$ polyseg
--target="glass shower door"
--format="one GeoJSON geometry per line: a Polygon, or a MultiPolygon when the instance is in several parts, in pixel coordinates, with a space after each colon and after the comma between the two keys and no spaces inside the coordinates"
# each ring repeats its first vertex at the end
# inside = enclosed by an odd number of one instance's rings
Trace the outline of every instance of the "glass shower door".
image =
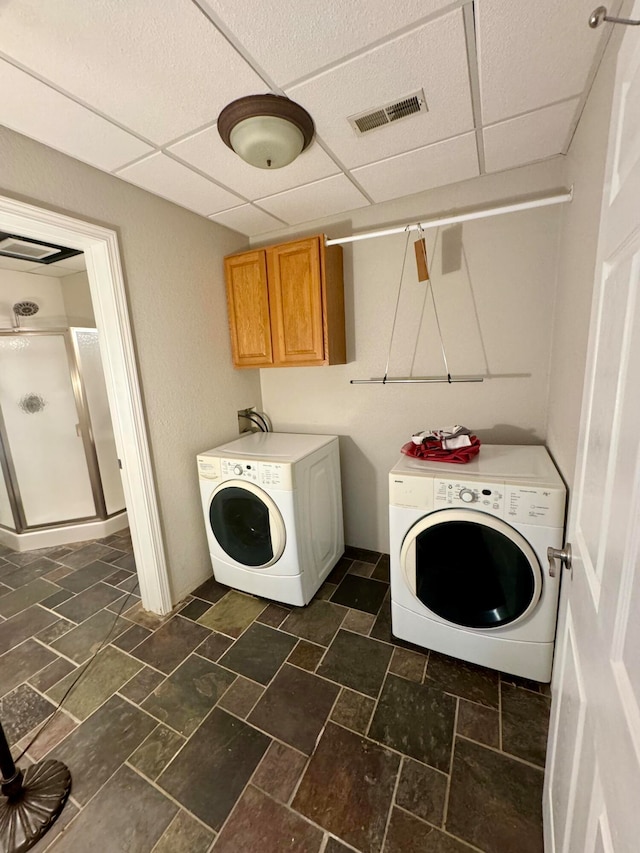
{"type": "Polygon", "coordinates": [[[93,517],[96,511],[84,448],[79,428],[79,418],[71,380],[64,334],[15,334],[0,337],[0,406],[4,420],[5,438],[15,473],[17,489],[24,512],[25,526],[30,527],[93,517]]]}

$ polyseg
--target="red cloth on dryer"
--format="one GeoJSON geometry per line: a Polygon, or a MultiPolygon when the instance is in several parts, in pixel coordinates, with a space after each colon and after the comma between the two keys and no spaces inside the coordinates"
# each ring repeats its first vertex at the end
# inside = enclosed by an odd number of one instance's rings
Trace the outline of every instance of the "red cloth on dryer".
{"type": "Polygon", "coordinates": [[[480,440],[474,435],[470,435],[471,445],[454,449],[445,449],[442,442],[434,439],[426,439],[419,445],[409,441],[400,448],[403,454],[428,461],[438,461],[462,464],[467,463],[479,453],[481,444],[480,440]]]}

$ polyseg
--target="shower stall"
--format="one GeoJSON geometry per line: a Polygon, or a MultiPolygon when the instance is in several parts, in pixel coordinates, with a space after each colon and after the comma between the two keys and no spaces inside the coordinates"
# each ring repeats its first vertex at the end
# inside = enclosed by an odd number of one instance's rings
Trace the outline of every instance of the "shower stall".
{"type": "Polygon", "coordinates": [[[28,330],[18,327],[0,333],[0,543],[20,551],[104,537],[127,526],[125,503],[98,342],[98,331],[93,328],[76,328],[28,330]]]}

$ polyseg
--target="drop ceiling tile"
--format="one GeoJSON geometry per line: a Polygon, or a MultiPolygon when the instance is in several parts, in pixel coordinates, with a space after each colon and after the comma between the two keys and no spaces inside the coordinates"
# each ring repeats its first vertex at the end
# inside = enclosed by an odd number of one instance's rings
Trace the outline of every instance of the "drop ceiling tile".
{"type": "Polygon", "coordinates": [[[0,256],[0,269],[15,272],[31,272],[34,267],[33,261],[29,261],[17,258],[13,258],[5,256],[0,256]]]}
{"type": "Polygon", "coordinates": [[[184,0],[103,0],[99,3],[74,0],[44,3],[39,0],[24,0],[19,3],[3,4],[0,51],[72,95],[157,144],[163,144],[212,122],[226,103],[242,95],[267,91],[263,82],[192,1],[184,0]]]}
{"type": "Polygon", "coordinates": [[[511,168],[562,153],[580,100],[576,98],[570,101],[541,109],[523,116],[500,123],[484,129],[483,133],[484,141],[486,172],[493,172],[511,168]]]}
{"type": "Polygon", "coordinates": [[[108,172],[152,151],[152,147],[145,143],[7,62],[0,59],[0,80],[2,124],[16,131],[108,172]]]}
{"type": "Polygon", "coordinates": [[[162,153],[157,153],[118,172],[118,176],[147,190],[195,212],[205,216],[221,211],[242,203],[241,199],[162,153]]]}
{"type": "Polygon", "coordinates": [[[473,120],[462,10],[455,11],[387,43],[306,82],[287,90],[287,95],[302,104],[314,118],[318,134],[343,164],[350,168],[366,164],[467,132],[473,128],[473,120]],[[346,117],[383,105],[423,88],[429,110],[357,137],[346,117]]]}
{"type": "Polygon", "coordinates": [[[252,205],[247,204],[214,215],[208,218],[222,225],[249,236],[254,236],[281,228],[284,223],[252,205]]]}
{"type": "Polygon", "coordinates": [[[67,268],[63,268],[57,265],[40,265],[36,268],[32,268],[29,272],[30,274],[35,275],[48,276],[56,278],[63,278],[70,275],[74,275],[78,272],[67,268]]]}
{"type": "Polygon", "coordinates": [[[483,124],[490,124],[579,94],[583,89],[602,35],[587,26],[587,20],[594,7],[593,0],[538,0],[534,3],[514,4],[513,0],[492,0],[476,4],[479,71],[483,124]]]}
{"type": "Polygon", "coordinates": [[[462,136],[435,144],[363,167],[353,170],[353,176],[376,202],[381,202],[455,182],[478,176],[479,171],[475,133],[469,133],[462,136]]]}
{"type": "Polygon", "coordinates": [[[67,258],[53,265],[57,269],[67,269],[74,272],[81,271],[86,269],[86,261],[84,253],[82,253],[67,258]]]}
{"type": "Polygon", "coordinates": [[[213,13],[247,49],[251,55],[281,86],[367,46],[435,13],[450,4],[450,0],[407,0],[400,4],[392,4],[385,0],[368,0],[364,7],[361,0],[342,0],[329,5],[312,0],[279,0],[275,15],[273,5],[260,0],[246,0],[240,4],[235,0],[204,0],[202,5],[213,13]]]}
{"type": "Polygon", "coordinates": [[[259,169],[246,163],[222,142],[216,125],[198,133],[168,148],[171,153],[220,182],[229,186],[251,200],[272,195],[338,173],[340,169],[315,141],[292,163],[285,167],[273,170],[259,169]]]}
{"type": "Polygon", "coordinates": [[[370,204],[367,200],[345,175],[341,174],[267,198],[259,200],[258,205],[289,224],[298,224],[362,207],[370,204]]]}

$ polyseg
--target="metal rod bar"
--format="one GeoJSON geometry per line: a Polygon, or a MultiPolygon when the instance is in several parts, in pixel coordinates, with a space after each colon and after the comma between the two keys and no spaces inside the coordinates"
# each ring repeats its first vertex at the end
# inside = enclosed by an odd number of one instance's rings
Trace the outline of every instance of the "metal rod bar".
{"type": "Polygon", "coordinates": [[[355,379],[350,380],[350,384],[433,384],[440,383],[438,384],[471,383],[469,382],[477,383],[485,381],[483,376],[451,377],[399,378],[387,378],[355,379]]]}
{"type": "Polygon", "coordinates": [[[589,26],[592,28],[597,28],[604,22],[606,22],[631,26],[640,26],[640,20],[623,18],[608,15],[606,7],[600,6],[595,9],[591,14],[588,20],[589,26]]]}
{"type": "Polygon", "coordinates": [[[406,261],[406,257],[410,234],[408,229],[406,239],[401,272],[399,282],[397,295],[394,315],[393,319],[387,359],[385,369],[384,376],[385,380],[388,374],[394,335],[400,301],[402,287],[402,283],[406,261]]]}
{"type": "Polygon", "coordinates": [[[421,222],[416,224],[412,224],[354,235],[347,237],[325,240],[326,246],[350,243],[363,240],[403,233],[408,230],[413,231],[479,219],[530,209],[570,202],[573,195],[572,187],[568,192],[560,194],[489,208],[483,210],[451,215],[421,222]]]}

